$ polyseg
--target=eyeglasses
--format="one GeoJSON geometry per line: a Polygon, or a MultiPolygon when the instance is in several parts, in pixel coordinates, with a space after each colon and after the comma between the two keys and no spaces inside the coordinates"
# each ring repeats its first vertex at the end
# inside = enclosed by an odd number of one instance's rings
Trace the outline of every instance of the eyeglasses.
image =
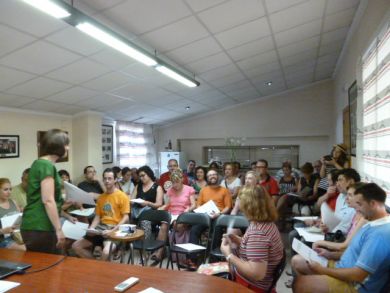
{"type": "Polygon", "coordinates": [[[177,165],[168,165],[168,169],[169,168],[179,167],[177,165]]]}

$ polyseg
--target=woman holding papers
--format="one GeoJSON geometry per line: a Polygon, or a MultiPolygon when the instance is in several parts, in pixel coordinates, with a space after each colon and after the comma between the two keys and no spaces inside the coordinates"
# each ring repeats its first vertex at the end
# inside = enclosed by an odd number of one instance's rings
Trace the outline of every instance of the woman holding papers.
{"type": "Polygon", "coordinates": [[[221,246],[221,251],[224,255],[231,266],[236,281],[255,292],[269,292],[273,279],[274,271],[282,259],[284,252],[283,244],[278,230],[274,222],[277,218],[276,210],[272,199],[265,193],[263,188],[259,187],[244,187],[239,194],[241,209],[250,222],[250,224],[245,234],[242,238],[236,235],[230,234],[224,236],[221,246]]]}
{"type": "Polygon", "coordinates": [[[61,193],[61,180],[54,164],[61,158],[66,157],[69,146],[69,138],[66,132],[58,129],[53,129],[46,132],[40,143],[40,148],[43,155],[32,163],[29,175],[27,198],[27,205],[24,210],[21,228],[22,236],[28,251],[34,251],[50,253],[59,253],[65,243],[65,236],[62,230],[61,223],[59,216],[61,212],[61,207],[63,203],[63,199],[61,193]]]}
{"type": "MultiPolygon", "coordinates": [[[[16,204],[10,197],[12,188],[10,180],[6,178],[0,178],[0,218],[14,214],[21,212],[19,208],[16,204]]],[[[10,226],[4,227],[1,223],[0,234],[0,248],[5,248],[21,250],[26,250],[25,245],[18,244],[14,241],[10,235],[11,233],[15,232],[15,226],[10,226]]]]}

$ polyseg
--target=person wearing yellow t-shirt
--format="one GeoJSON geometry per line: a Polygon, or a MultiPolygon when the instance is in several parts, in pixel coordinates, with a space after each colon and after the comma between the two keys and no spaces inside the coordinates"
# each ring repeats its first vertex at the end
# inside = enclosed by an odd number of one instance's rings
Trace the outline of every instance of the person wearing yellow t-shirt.
{"type": "Polygon", "coordinates": [[[82,258],[93,258],[92,249],[93,246],[102,246],[103,250],[101,260],[108,261],[109,251],[111,243],[107,238],[108,234],[118,229],[119,225],[127,223],[129,222],[130,204],[128,196],[123,192],[115,188],[116,176],[111,168],[107,168],[103,173],[103,181],[107,191],[98,197],[95,212],[95,216],[89,228],[92,229],[102,230],[101,234],[98,235],[89,233],[81,239],[73,243],[72,248],[77,255],[82,258]]]}

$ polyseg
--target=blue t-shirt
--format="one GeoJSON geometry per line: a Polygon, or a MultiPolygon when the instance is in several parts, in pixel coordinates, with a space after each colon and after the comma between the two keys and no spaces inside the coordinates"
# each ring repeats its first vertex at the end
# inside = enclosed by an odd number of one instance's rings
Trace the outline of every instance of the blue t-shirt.
{"type": "Polygon", "coordinates": [[[386,282],[389,275],[390,267],[390,217],[386,217],[369,223],[365,225],[356,233],[347,249],[342,256],[340,260],[336,265],[336,268],[347,268],[358,267],[369,273],[369,275],[364,281],[358,290],[359,293],[371,293],[380,292],[380,291],[386,282]]]}

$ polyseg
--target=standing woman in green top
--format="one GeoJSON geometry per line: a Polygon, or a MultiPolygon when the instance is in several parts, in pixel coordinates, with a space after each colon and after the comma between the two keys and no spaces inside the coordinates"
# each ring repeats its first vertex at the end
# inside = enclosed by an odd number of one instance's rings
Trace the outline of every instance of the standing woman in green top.
{"type": "Polygon", "coordinates": [[[65,237],[61,227],[60,215],[63,202],[61,191],[61,180],[54,164],[60,159],[67,155],[69,143],[69,138],[66,132],[58,129],[53,129],[46,132],[41,141],[40,146],[43,156],[34,161],[31,167],[28,180],[27,205],[24,210],[21,228],[22,236],[28,251],[34,251],[50,253],[60,253],[65,243],[65,237]]]}

